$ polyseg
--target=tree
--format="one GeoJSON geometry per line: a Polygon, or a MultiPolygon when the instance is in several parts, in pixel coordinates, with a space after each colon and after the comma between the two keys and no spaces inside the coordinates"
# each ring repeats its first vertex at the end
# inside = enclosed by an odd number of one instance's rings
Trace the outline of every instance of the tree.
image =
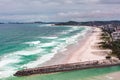
{"type": "Polygon", "coordinates": [[[112,54],[115,54],[120,60],[120,40],[116,41],[113,41],[112,44],[112,49],[111,47],[112,51],[112,54]]]}

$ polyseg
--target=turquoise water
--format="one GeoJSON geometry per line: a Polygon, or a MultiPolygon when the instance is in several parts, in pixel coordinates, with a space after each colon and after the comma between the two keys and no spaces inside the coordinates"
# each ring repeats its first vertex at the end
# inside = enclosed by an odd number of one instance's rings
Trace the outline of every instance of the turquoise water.
{"type": "Polygon", "coordinates": [[[77,42],[78,37],[80,37],[82,38],[89,29],[90,31],[90,28],[88,28],[77,26],[52,26],[49,24],[0,24],[0,79],[7,78],[5,77],[10,77],[18,70],[25,68],[29,68],[36,67],[41,64],[49,60],[58,52],[62,50],[66,50],[64,48],[69,45],[74,43],[77,42]]]}
{"type": "Polygon", "coordinates": [[[92,79],[93,76],[97,76],[108,73],[118,71],[120,71],[120,67],[115,67],[99,69],[93,69],[78,71],[73,71],[60,73],[43,75],[38,75],[26,77],[14,77],[13,75],[16,71],[21,69],[28,68],[37,67],[38,65],[43,63],[49,60],[58,52],[62,50],[65,50],[65,47],[71,44],[73,44],[77,42],[78,38],[80,38],[82,39],[88,31],[89,30],[91,30],[91,28],[89,28],[82,26],[52,26],[49,24],[41,24],[43,25],[37,24],[0,24],[0,80],[101,80],[103,79],[95,78],[97,79],[92,79]]]}

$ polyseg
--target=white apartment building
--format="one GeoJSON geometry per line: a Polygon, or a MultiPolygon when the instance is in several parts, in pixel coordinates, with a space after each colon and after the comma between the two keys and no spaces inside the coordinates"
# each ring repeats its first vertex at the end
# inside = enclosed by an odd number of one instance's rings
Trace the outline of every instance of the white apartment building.
{"type": "Polygon", "coordinates": [[[113,32],[112,35],[113,41],[120,40],[120,31],[115,31],[117,32],[113,32]]]}

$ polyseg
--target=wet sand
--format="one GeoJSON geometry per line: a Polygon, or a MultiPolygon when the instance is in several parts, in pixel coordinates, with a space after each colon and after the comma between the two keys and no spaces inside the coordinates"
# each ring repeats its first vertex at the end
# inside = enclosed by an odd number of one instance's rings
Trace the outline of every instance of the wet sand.
{"type": "Polygon", "coordinates": [[[115,73],[111,73],[104,76],[106,78],[110,80],[120,80],[120,72],[113,72],[115,73]]]}

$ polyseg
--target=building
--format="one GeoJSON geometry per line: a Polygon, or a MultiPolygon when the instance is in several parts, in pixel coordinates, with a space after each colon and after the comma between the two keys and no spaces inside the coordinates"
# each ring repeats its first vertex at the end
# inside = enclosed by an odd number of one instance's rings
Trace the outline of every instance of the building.
{"type": "Polygon", "coordinates": [[[120,31],[120,26],[117,26],[115,29],[115,31],[120,31]]]}
{"type": "Polygon", "coordinates": [[[107,32],[111,33],[115,31],[115,29],[110,23],[109,25],[105,25],[103,26],[103,30],[107,31],[107,32]]]}
{"type": "Polygon", "coordinates": [[[117,31],[112,33],[112,37],[113,41],[120,40],[120,31],[117,31]]]}

